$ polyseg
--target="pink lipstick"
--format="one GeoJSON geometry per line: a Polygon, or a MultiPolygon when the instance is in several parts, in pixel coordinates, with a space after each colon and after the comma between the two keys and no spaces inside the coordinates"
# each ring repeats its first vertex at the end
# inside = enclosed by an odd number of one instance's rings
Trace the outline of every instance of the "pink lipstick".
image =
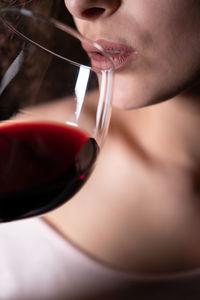
{"type": "MultiPolygon", "coordinates": [[[[97,40],[96,43],[103,49],[105,53],[112,61],[114,65],[115,69],[119,69],[126,65],[130,60],[132,60],[137,53],[136,50],[131,47],[121,44],[116,43],[101,39],[102,40],[97,40]]],[[[108,69],[110,64],[109,63],[107,58],[101,54],[101,51],[100,51],[95,47],[88,45],[83,45],[83,48],[87,51],[91,61],[93,67],[103,69],[108,69]]]]}

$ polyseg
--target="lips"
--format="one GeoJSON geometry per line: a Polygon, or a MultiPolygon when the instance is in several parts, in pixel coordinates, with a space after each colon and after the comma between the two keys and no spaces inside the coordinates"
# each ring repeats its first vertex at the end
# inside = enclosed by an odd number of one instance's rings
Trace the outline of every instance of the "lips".
{"type": "Polygon", "coordinates": [[[136,50],[131,47],[121,44],[104,40],[97,40],[96,42],[103,50],[106,55],[106,56],[102,55],[101,51],[97,47],[87,44],[86,46],[84,43],[83,47],[87,52],[91,60],[91,63],[93,67],[101,69],[110,69],[111,65],[109,61],[108,56],[112,61],[115,68],[116,69],[120,69],[123,67],[131,60],[136,56],[136,50]]]}

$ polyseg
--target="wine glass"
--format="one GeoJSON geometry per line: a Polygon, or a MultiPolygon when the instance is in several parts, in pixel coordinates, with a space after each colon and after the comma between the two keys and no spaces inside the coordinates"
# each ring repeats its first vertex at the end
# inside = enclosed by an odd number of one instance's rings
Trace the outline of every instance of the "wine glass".
{"type": "Polygon", "coordinates": [[[90,41],[71,28],[54,19],[48,19],[24,9],[10,8],[0,10],[0,24],[1,30],[0,47],[0,199],[0,222],[10,221],[43,214],[61,205],[73,196],[87,180],[94,166],[97,156],[102,145],[108,128],[111,112],[111,103],[113,72],[112,62],[103,50],[97,43],[90,41]],[[91,66],[90,58],[84,49],[88,49],[100,57],[101,62],[97,67],[91,66]]]}

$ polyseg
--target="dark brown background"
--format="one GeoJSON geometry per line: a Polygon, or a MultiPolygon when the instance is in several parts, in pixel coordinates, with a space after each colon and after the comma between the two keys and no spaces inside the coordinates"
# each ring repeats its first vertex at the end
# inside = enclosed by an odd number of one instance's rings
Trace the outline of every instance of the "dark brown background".
{"type": "MultiPolygon", "coordinates": [[[[35,103],[43,101],[46,101],[46,99],[63,97],[66,87],[62,84],[67,80],[63,80],[70,76],[69,71],[66,71],[53,61],[51,57],[45,54],[39,53],[36,50],[36,54],[31,58],[27,58],[23,66],[23,70],[13,82],[11,88],[8,88],[0,97],[0,120],[4,120],[9,118],[19,110],[24,104],[23,102],[35,103]]],[[[68,13],[63,0],[10,0],[0,0],[0,9],[6,7],[17,7],[29,9],[46,17],[53,17],[73,27],[74,25],[71,15],[68,13]]],[[[13,34],[0,22],[0,83],[9,66],[16,57],[17,49],[22,46],[18,38],[13,34]]],[[[60,41],[63,49],[68,46],[60,41]]],[[[45,35],[50,34],[52,32],[45,32],[45,35]]]]}

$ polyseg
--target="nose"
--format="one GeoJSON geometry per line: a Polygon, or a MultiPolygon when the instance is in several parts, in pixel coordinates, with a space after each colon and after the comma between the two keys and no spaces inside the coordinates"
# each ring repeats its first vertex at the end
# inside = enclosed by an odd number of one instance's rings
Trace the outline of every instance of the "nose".
{"type": "Polygon", "coordinates": [[[111,15],[118,9],[121,4],[121,0],[65,0],[65,3],[67,7],[70,12],[74,17],[87,20],[92,19],[97,19],[100,17],[107,17],[111,15]]]}

